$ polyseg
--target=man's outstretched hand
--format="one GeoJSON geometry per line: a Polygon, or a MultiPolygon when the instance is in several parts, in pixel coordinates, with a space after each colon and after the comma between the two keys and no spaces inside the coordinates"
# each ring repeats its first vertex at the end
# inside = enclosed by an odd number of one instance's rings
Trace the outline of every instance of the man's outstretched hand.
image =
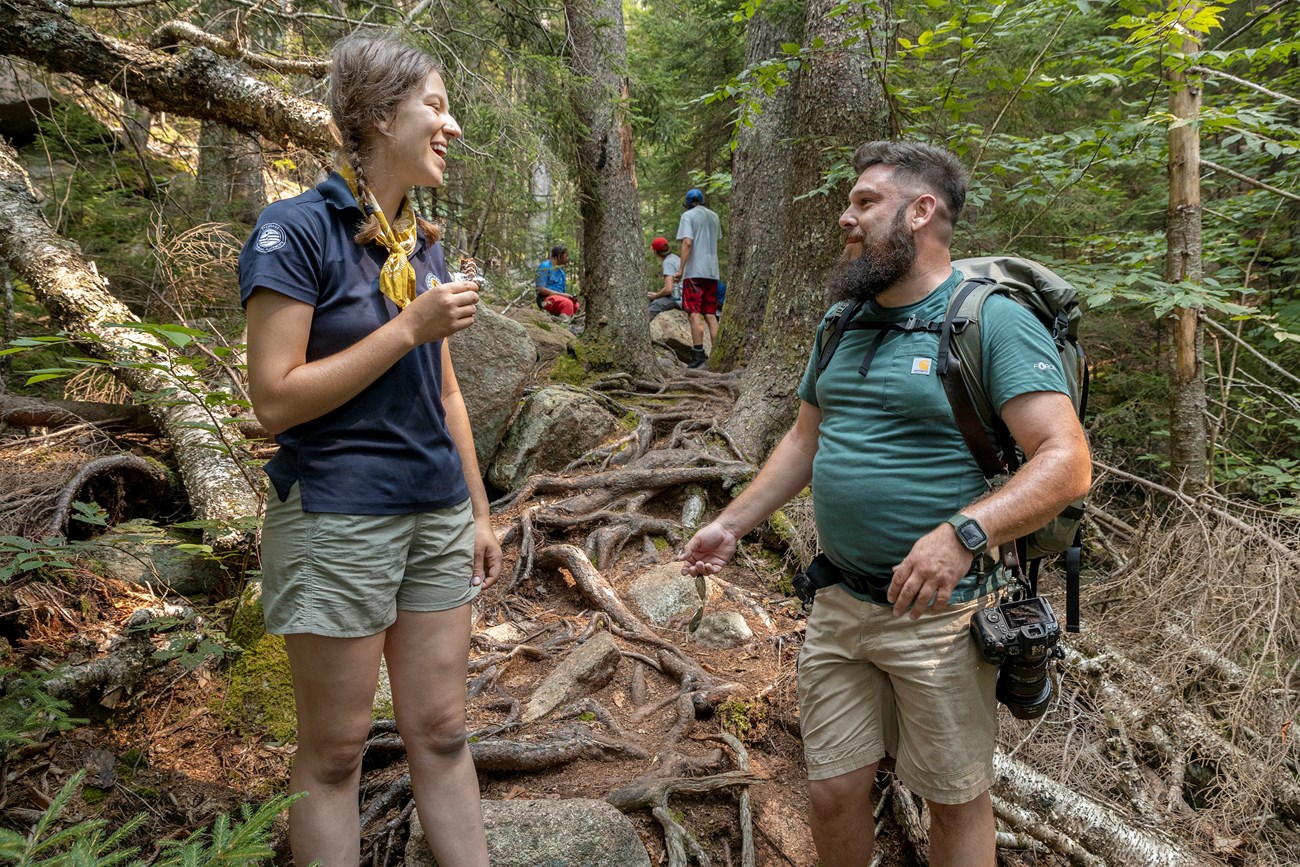
{"type": "Polygon", "coordinates": [[[686,545],[682,558],[684,562],[682,575],[710,575],[717,574],[736,552],[737,537],[728,529],[715,520],[699,530],[686,545]]]}

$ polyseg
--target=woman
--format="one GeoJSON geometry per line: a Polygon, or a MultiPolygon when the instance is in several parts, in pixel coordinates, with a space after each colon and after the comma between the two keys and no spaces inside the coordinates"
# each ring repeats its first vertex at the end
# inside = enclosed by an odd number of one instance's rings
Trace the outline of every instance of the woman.
{"type": "Polygon", "coordinates": [[[267,207],[240,256],[241,297],[247,309],[250,385],[255,414],[281,447],[265,468],[272,481],[262,539],[263,601],[268,632],[284,634],[294,682],[299,737],[289,788],[308,793],[290,809],[290,841],[296,864],[357,865],[359,858],[358,790],[361,758],[382,656],[387,662],[397,723],[406,745],[416,806],[438,863],[450,867],[488,864],[477,781],[465,734],[464,701],[472,598],[496,580],[501,560],[476,462],[472,435],[445,338],[471,325],[478,297],[471,282],[450,282],[437,228],[414,214],[408,194],[413,185],[441,186],[449,143],[462,134],[450,112],[446,90],[433,59],[391,35],[352,34],[335,45],[329,107],[340,137],[339,169],[313,190],[267,207]]]}

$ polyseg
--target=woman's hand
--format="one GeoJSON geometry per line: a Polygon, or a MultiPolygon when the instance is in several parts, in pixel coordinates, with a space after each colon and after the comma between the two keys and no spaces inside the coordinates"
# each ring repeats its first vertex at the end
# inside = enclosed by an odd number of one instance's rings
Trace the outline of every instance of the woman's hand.
{"type": "Polygon", "coordinates": [[[473,325],[475,308],[479,298],[476,283],[465,280],[435,285],[419,295],[401,311],[397,321],[406,324],[415,345],[435,342],[473,325]]]}
{"type": "Polygon", "coordinates": [[[502,558],[501,549],[489,519],[475,519],[475,549],[471,584],[475,586],[481,585],[485,589],[496,583],[500,573],[502,558]]]}

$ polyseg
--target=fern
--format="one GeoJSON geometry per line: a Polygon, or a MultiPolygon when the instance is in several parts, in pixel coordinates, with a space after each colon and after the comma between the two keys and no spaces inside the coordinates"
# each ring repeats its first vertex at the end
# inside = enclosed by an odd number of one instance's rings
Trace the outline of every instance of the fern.
{"type": "MultiPolygon", "coordinates": [[[[58,831],[52,831],[84,779],[85,771],[78,771],[66,783],[26,837],[9,829],[0,829],[0,864],[31,867],[146,867],[147,862],[138,859],[138,847],[125,846],[127,838],[145,821],[145,814],[138,815],[105,836],[106,819],[85,820],[58,831]]],[[[269,829],[276,816],[304,794],[275,797],[255,809],[247,803],[241,806],[241,821],[232,822],[226,814],[219,814],[210,830],[196,831],[185,840],[167,842],[153,867],[253,867],[269,861],[274,855],[269,843],[269,829]]]]}

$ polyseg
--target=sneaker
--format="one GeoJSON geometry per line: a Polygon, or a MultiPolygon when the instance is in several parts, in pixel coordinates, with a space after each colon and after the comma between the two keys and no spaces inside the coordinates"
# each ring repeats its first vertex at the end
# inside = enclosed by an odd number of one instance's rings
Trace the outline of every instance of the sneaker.
{"type": "Polygon", "coordinates": [[[688,368],[695,369],[699,368],[705,365],[707,361],[707,356],[703,350],[694,350],[693,348],[691,359],[688,364],[688,368]]]}

